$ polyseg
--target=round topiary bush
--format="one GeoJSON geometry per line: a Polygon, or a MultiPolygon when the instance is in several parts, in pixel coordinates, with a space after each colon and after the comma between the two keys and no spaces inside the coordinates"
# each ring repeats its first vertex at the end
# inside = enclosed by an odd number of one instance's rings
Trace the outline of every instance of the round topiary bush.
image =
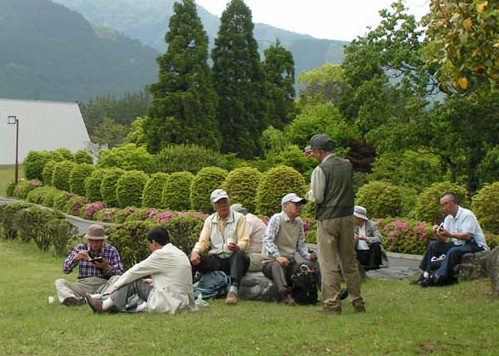
{"type": "Polygon", "coordinates": [[[304,198],[306,191],[306,183],[302,175],[293,168],[285,166],[279,166],[269,170],[262,175],[257,189],[256,202],[256,208],[259,215],[270,216],[281,211],[281,200],[283,196],[289,193],[295,193],[304,198]]]}
{"type": "Polygon", "coordinates": [[[15,186],[15,181],[9,181],[6,186],[6,196],[9,197],[13,197],[16,185],[15,186]]]}
{"type": "Polygon", "coordinates": [[[254,212],[256,208],[255,198],[258,185],[263,174],[256,169],[249,167],[243,167],[232,170],[227,176],[222,188],[225,189],[229,195],[232,203],[241,203],[249,212],[254,212]]]}
{"type": "Polygon", "coordinates": [[[210,199],[211,192],[216,189],[221,188],[228,173],[227,171],[217,167],[205,167],[199,171],[192,181],[190,194],[191,206],[193,210],[205,213],[209,213],[213,211],[210,199]]]}
{"type": "Polygon", "coordinates": [[[103,202],[109,207],[118,207],[118,201],[116,191],[117,184],[119,179],[125,172],[124,170],[117,168],[105,170],[104,171],[100,188],[101,197],[103,202]]]}
{"type": "Polygon", "coordinates": [[[72,170],[76,164],[71,161],[63,161],[59,162],[54,166],[52,178],[52,183],[57,189],[67,191],[69,192],[70,188],[69,181],[70,174],[72,170]]]}
{"type": "Polygon", "coordinates": [[[26,179],[31,180],[35,179],[39,180],[43,180],[43,175],[42,175],[45,164],[51,159],[47,153],[48,152],[38,151],[40,152],[34,151],[30,151],[26,157],[23,162],[23,166],[24,172],[26,179]]]}
{"type": "Polygon", "coordinates": [[[93,164],[93,159],[89,152],[88,152],[85,150],[78,150],[74,155],[74,159],[76,163],[81,164],[85,163],[86,164],[93,164]]]}
{"type": "Polygon", "coordinates": [[[465,207],[468,206],[467,193],[465,187],[449,182],[440,182],[432,185],[426,189],[420,194],[416,205],[415,214],[416,219],[433,224],[441,222],[444,218],[445,214],[440,205],[440,197],[447,192],[452,192],[457,196],[459,204],[465,207]]]}
{"type": "Polygon", "coordinates": [[[49,160],[51,161],[46,162],[43,169],[42,174],[42,180],[45,186],[46,185],[53,185],[52,181],[53,173],[54,168],[57,162],[53,160],[49,160]]]}
{"type": "Polygon", "coordinates": [[[95,169],[94,165],[84,163],[75,165],[70,174],[69,182],[70,186],[70,192],[83,196],[86,196],[85,179],[91,175],[95,169]]]}
{"type": "Polygon", "coordinates": [[[374,181],[360,187],[356,195],[355,204],[363,206],[367,211],[369,218],[384,218],[400,216],[403,208],[403,190],[399,187],[391,183],[382,181],[374,181]]]}
{"type": "Polygon", "coordinates": [[[142,199],[142,206],[152,208],[162,208],[162,194],[164,186],[168,178],[168,174],[159,172],[159,173],[152,174],[150,179],[144,188],[142,199]]]}
{"type": "Polygon", "coordinates": [[[220,166],[222,162],[222,158],[221,154],[217,152],[204,147],[190,144],[186,145],[180,144],[182,145],[169,146],[162,149],[158,154],[154,156],[154,166],[155,170],[167,173],[186,171],[196,174],[198,172],[204,167],[220,166]]]}
{"type": "Polygon", "coordinates": [[[54,195],[52,207],[57,210],[62,211],[60,212],[65,212],[67,208],[67,204],[69,200],[76,196],[75,194],[67,192],[68,191],[59,191],[54,195]]]}
{"type": "Polygon", "coordinates": [[[43,187],[36,188],[32,190],[28,193],[26,197],[26,201],[32,203],[39,204],[43,205],[43,202],[45,198],[48,194],[52,194],[58,191],[54,187],[48,186],[41,186],[43,187]]]}
{"type": "Polygon", "coordinates": [[[194,178],[193,174],[189,172],[176,172],[169,175],[165,183],[162,195],[162,207],[174,211],[186,211],[191,209],[190,195],[191,185],[194,178]]]}
{"type": "Polygon", "coordinates": [[[90,176],[86,177],[85,182],[85,195],[90,201],[95,202],[102,200],[101,191],[101,185],[104,175],[106,171],[105,169],[94,169],[90,176]]]}
{"type": "Polygon", "coordinates": [[[492,234],[499,235],[499,181],[492,184],[485,184],[483,188],[472,198],[472,210],[476,216],[484,232],[492,234]]]}
{"type": "Polygon", "coordinates": [[[38,180],[20,180],[14,190],[13,196],[14,196],[21,199],[25,199],[30,191],[42,186],[42,182],[38,180]]]}
{"type": "Polygon", "coordinates": [[[120,178],[117,183],[116,193],[117,195],[118,205],[120,208],[124,208],[128,206],[142,206],[142,194],[149,178],[147,174],[141,171],[133,170],[124,173],[120,178]]]}
{"type": "Polygon", "coordinates": [[[66,160],[73,161],[74,163],[74,157],[70,150],[65,148],[60,148],[53,151],[61,155],[65,161],[66,160]]]}

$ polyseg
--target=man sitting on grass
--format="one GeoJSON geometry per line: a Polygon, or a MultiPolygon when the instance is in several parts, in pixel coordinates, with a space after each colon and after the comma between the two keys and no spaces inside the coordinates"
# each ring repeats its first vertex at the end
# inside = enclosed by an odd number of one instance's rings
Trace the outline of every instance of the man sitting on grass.
{"type": "Polygon", "coordinates": [[[157,227],[150,230],[147,234],[151,253],[148,258],[137,264],[123,274],[114,284],[109,298],[103,301],[95,299],[87,293],[87,302],[94,312],[99,313],[110,311],[126,311],[129,298],[137,295],[140,301],[135,311],[142,311],[173,314],[180,311],[195,309],[192,287],[192,274],[190,262],[186,254],[171,243],[166,229],[162,227],[157,227]],[[145,280],[141,278],[151,275],[152,280],[145,280]]]}
{"type": "Polygon", "coordinates": [[[424,256],[420,264],[420,268],[423,272],[420,278],[411,284],[417,284],[423,287],[446,285],[456,283],[454,267],[462,261],[462,256],[466,253],[473,253],[488,249],[483,232],[474,214],[470,210],[460,207],[455,193],[448,192],[441,196],[440,203],[443,210],[448,214],[442,224],[433,226],[433,234],[437,239],[429,244],[424,256]],[[437,265],[436,270],[432,271],[431,267],[437,265]]]}
{"type": "Polygon", "coordinates": [[[86,243],[77,245],[63,263],[63,272],[67,274],[71,273],[76,266],[79,266],[78,282],[74,283],[70,283],[64,279],[56,279],[55,286],[59,301],[66,306],[84,304],[86,293],[97,293],[106,288],[111,277],[115,278],[123,273],[123,268],[117,248],[103,242],[107,237],[104,233],[104,228],[100,225],[94,224],[89,227],[85,237],[86,243]]]}

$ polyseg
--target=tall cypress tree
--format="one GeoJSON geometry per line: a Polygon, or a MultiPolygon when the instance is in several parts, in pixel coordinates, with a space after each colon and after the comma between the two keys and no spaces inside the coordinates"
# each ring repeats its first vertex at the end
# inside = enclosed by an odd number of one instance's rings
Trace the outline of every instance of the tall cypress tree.
{"type": "Polygon", "coordinates": [[[208,38],[197,13],[196,6],[193,0],[183,0],[182,3],[174,3],[174,15],[170,18],[169,29],[165,37],[168,47],[166,53],[158,58],[158,62],[160,69],[158,83],[152,85],[150,90],[153,96],[149,114],[151,118],[147,123],[144,128],[148,141],[148,149],[152,152],[157,152],[169,144],[196,144],[218,150],[220,146],[220,134],[216,117],[216,104],[217,100],[211,76],[211,71],[207,63],[208,55],[208,38]]]}
{"type": "Polygon", "coordinates": [[[232,0],[227,6],[222,15],[220,28],[215,43],[215,47],[212,52],[214,85],[219,99],[217,114],[222,135],[222,143],[221,148],[223,152],[237,152],[241,158],[251,158],[264,155],[260,140],[261,133],[267,126],[267,107],[265,89],[265,80],[260,61],[257,44],[253,36],[253,25],[251,11],[242,0],[232,0]]]}
{"type": "Polygon", "coordinates": [[[269,112],[269,116],[270,124],[276,128],[281,129],[294,118],[295,108],[294,102],[295,96],[295,90],[294,85],[295,77],[294,60],[291,52],[287,50],[280,44],[278,39],[275,44],[269,47],[264,51],[265,59],[263,65],[268,87],[267,90],[268,94],[269,112]]]}

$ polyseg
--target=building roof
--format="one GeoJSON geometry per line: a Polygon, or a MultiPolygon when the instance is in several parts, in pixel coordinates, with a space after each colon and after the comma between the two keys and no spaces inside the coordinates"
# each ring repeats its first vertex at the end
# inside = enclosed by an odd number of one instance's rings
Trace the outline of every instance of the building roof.
{"type": "Polygon", "coordinates": [[[8,124],[8,116],[15,116],[19,121],[19,147],[18,159],[21,164],[29,151],[54,150],[60,148],[66,148],[73,152],[87,147],[90,139],[77,103],[71,102],[59,102],[5,99],[0,98],[0,164],[15,164],[16,124],[8,124]]]}

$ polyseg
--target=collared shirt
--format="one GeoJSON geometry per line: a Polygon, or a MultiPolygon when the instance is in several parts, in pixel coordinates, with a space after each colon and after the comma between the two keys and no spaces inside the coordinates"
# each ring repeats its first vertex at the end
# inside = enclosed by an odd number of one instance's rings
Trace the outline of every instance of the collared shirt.
{"type": "MultiPolygon", "coordinates": [[[[323,202],[326,184],[326,177],[324,172],[319,165],[313,170],[311,177],[311,188],[308,194],[309,201],[319,204],[323,202]]],[[[324,161],[335,155],[331,154],[325,157],[323,161],[324,161]]]]}
{"type": "MultiPolygon", "coordinates": [[[[283,210],[281,213],[273,215],[269,221],[268,225],[263,238],[263,244],[268,254],[275,258],[279,257],[278,247],[275,243],[275,239],[279,231],[280,227],[280,216],[283,216],[286,222],[290,222],[291,220],[287,214],[283,210]]],[[[305,242],[305,237],[303,225],[296,219],[291,222],[295,225],[300,223],[297,246],[296,250],[304,259],[309,260],[310,256],[307,246],[305,242]]]]}
{"type": "Polygon", "coordinates": [[[66,259],[63,264],[63,272],[67,274],[71,273],[74,268],[79,264],[79,271],[78,278],[95,277],[108,278],[112,275],[119,275],[123,274],[123,268],[119,254],[116,248],[108,244],[102,244],[101,248],[98,253],[94,254],[97,256],[101,256],[111,265],[112,269],[110,272],[102,269],[96,268],[94,264],[91,262],[83,260],[74,260],[74,258],[79,251],[84,250],[89,251],[90,249],[89,244],[80,244],[75,247],[71,253],[66,259]]]}
{"type": "MultiPolygon", "coordinates": [[[[369,245],[367,241],[363,240],[358,240],[357,243],[357,249],[360,250],[369,250],[369,245]]],[[[364,222],[362,226],[358,228],[358,234],[362,236],[367,238],[366,227],[366,223],[364,222]]]]}
{"type": "MultiPolygon", "coordinates": [[[[480,226],[474,214],[469,210],[459,206],[455,218],[450,214],[445,217],[443,228],[452,234],[457,233],[470,233],[473,239],[478,246],[483,248],[487,250],[489,249],[486,243],[484,235],[480,226]]],[[[466,241],[453,238],[452,241],[454,245],[461,245],[466,243],[466,241]]]]}
{"type": "MultiPolygon", "coordinates": [[[[199,240],[193,249],[194,252],[201,254],[209,250],[211,244],[210,240],[211,234],[211,227],[212,221],[211,216],[206,219],[205,220],[202,231],[201,231],[199,240]]],[[[248,247],[250,243],[249,235],[247,229],[247,225],[246,220],[243,215],[243,218],[239,219],[237,222],[236,228],[237,244],[242,251],[245,251],[248,247]]],[[[225,219],[221,219],[217,213],[215,213],[218,219],[218,223],[220,227],[221,231],[223,231],[227,223],[230,213],[225,219]]]]}

